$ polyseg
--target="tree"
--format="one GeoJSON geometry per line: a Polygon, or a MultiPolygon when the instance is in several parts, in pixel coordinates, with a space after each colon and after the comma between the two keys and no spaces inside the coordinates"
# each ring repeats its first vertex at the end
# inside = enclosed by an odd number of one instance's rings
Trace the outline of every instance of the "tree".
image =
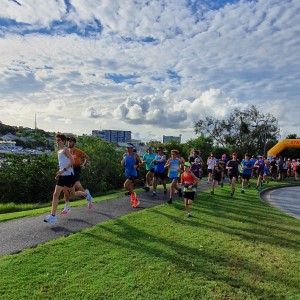
{"type": "Polygon", "coordinates": [[[249,152],[253,154],[263,154],[266,149],[271,147],[276,143],[279,136],[279,128],[277,119],[269,113],[265,114],[261,112],[262,111],[253,105],[244,110],[236,109],[229,115],[227,119],[219,120],[209,116],[195,123],[195,130],[196,134],[203,134],[204,136],[209,137],[213,140],[215,146],[219,146],[227,148],[231,151],[237,151],[241,153],[249,152]]]}
{"type": "Polygon", "coordinates": [[[191,151],[194,149],[200,151],[201,157],[204,159],[206,159],[209,155],[210,152],[214,151],[213,140],[211,137],[205,137],[203,133],[201,133],[201,135],[194,139],[191,139],[186,142],[185,147],[187,155],[187,157],[189,156],[191,151]]]}

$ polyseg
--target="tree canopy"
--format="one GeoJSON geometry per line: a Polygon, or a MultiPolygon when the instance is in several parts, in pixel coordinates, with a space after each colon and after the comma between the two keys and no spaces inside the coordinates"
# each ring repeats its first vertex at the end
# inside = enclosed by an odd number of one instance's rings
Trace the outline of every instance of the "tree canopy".
{"type": "Polygon", "coordinates": [[[244,153],[249,152],[253,154],[263,154],[266,146],[267,149],[271,148],[277,141],[279,136],[278,120],[271,113],[264,114],[262,110],[253,105],[243,110],[237,108],[229,115],[227,119],[218,120],[211,116],[207,116],[204,120],[200,120],[195,123],[195,134],[201,134],[212,139],[215,146],[219,146],[244,153]]]}

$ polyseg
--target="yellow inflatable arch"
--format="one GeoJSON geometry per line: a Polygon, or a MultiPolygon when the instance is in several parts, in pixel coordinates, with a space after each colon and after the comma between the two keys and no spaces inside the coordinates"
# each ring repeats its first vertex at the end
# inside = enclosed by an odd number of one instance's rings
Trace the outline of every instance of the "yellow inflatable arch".
{"type": "Polygon", "coordinates": [[[287,148],[300,148],[300,139],[284,139],[280,141],[277,144],[269,150],[267,154],[267,157],[271,157],[270,156],[274,157],[283,150],[287,148]]]}

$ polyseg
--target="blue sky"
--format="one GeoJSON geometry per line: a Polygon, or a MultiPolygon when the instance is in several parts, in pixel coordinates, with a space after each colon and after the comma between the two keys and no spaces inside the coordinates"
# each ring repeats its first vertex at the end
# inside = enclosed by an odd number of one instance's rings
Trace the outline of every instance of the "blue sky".
{"type": "Polygon", "coordinates": [[[36,113],[38,127],[44,130],[91,134],[92,129],[112,129],[131,130],[134,137],[142,140],[161,139],[163,135],[182,135],[183,139],[195,138],[194,123],[205,116],[224,118],[236,108],[244,108],[251,103],[257,106],[265,113],[271,113],[278,119],[283,139],[289,132],[300,135],[298,123],[300,75],[300,0],[280,0],[235,1],[159,0],[132,1],[126,0],[50,0],[46,2],[35,0],[1,0],[0,5],[0,121],[6,124],[33,127],[36,113]]]}

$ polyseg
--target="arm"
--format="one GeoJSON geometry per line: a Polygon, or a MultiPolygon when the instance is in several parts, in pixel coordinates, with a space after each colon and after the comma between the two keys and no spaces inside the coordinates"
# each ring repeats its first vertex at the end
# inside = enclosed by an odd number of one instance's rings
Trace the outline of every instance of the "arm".
{"type": "Polygon", "coordinates": [[[164,167],[166,168],[170,167],[171,164],[169,159],[168,159],[164,167]]]}
{"type": "Polygon", "coordinates": [[[136,170],[139,166],[143,165],[143,163],[141,159],[137,153],[134,154],[135,158],[135,162],[136,162],[135,168],[136,170]]]}
{"type": "Polygon", "coordinates": [[[90,159],[88,155],[85,153],[84,152],[83,159],[83,163],[81,165],[82,168],[86,168],[84,167],[89,163],[90,159]]]}
{"type": "Polygon", "coordinates": [[[125,166],[125,159],[124,161],[126,154],[125,152],[123,155],[123,157],[121,161],[121,165],[124,166],[125,166]]]}

